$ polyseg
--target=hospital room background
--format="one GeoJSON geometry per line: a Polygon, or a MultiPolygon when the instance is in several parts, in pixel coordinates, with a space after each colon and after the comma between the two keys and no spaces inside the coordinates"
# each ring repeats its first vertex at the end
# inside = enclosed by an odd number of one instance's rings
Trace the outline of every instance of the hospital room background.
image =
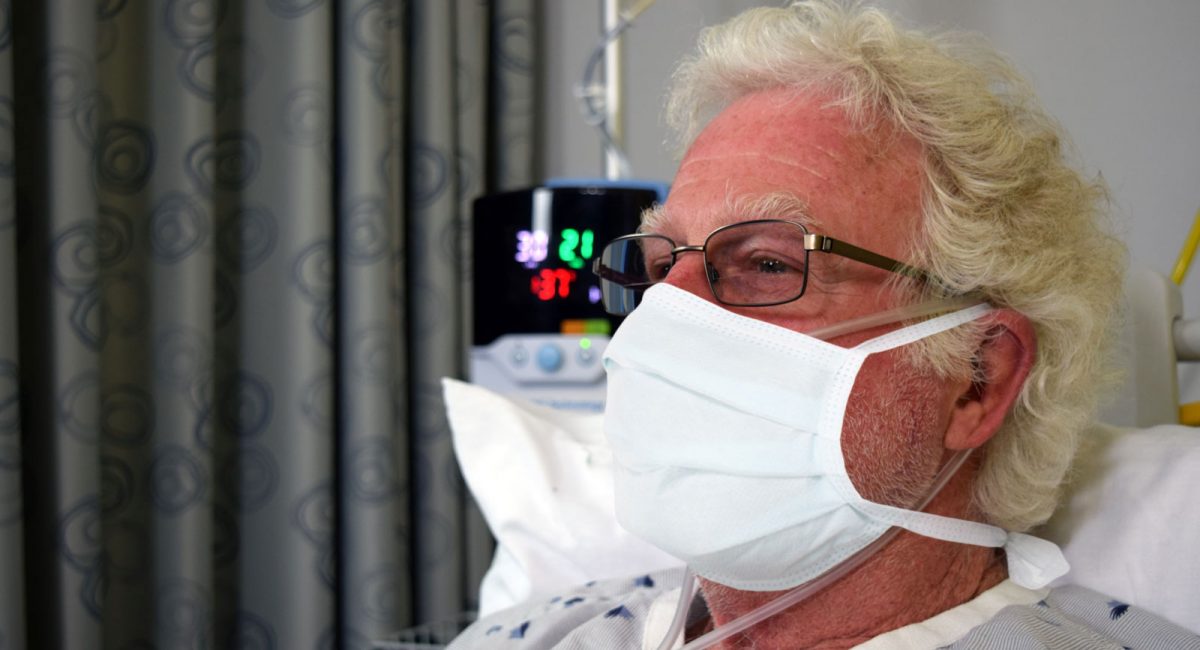
{"type": "MultiPolygon", "coordinates": [[[[579,110],[579,82],[601,31],[601,0],[44,0],[0,0],[0,648],[434,648],[471,616],[494,543],[456,463],[440,379],[467,375],[471,270],[461,251],[494,242],[469,242],[472,201],[481,195],[535,186],[551,178],[598,179],[605,175],[600,138],[579,110]]],[[[1158,297],[1149,319],[1168,329],[1176,293],[1169,281],[1200,208],[1200,4],[1191,0],[975,0],[875,0],[913,25],[980,31],[1030,78],[1047,110],[1063,122],[1083,169],[1103,176],[1111,191],[1114,227],[1130,248],[1130,264],[1158,297]]],[[[669,182],[676,164],[662,121],[662,101],[673,64],[690,49],[699,30],[762,2],[747,0],[657,0],[623,34],[622,135],[634,180],[669,182]]],[[[1144,399],[1169,402],[1153,422],[1174,421],[1176,405],[1200,401],[1200,367],[1180,364],[1176,393],[1169,360],[1147,370],[1126,358],[1127,376],[1144,380],[1144,399]]],[[[1138,388],[1132,380],[1104,411],[1112,422],[1137,426],[1138,388]]],[[[1200,277],[1177,289],[1184,317],[1200,317],[1200,277]]]]}

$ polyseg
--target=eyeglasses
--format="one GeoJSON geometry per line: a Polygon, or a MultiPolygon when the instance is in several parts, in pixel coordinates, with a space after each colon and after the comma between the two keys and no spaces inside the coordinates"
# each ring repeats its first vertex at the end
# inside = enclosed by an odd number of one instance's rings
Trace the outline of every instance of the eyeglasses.
{"type": "Polygon", "coordinates": [[[681,253],[698,252],[703,255],[708,285],[717,301],[728,306],[751,307],[778,305],[799,299],[804,294],[808,281],[809,253],[814,252],[831,253],[882,269],[925,281],[930,277],[922,270],[830,237],[810,233],[801,223],[778,219],[763,219],[736,223],[721,227],[709,234],[703,245],[678,245],[668,237],[655,234],[634,234],[620,237],[607,244],[593,263],[593,271],[600,279],[601,297],[606,310],[615,316],[631,313],[646,289],[665,278],[681,253]]]}

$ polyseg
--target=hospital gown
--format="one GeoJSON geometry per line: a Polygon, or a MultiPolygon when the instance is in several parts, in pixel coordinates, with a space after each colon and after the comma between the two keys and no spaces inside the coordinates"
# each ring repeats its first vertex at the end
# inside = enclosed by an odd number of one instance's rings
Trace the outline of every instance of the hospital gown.
{"type": "MultiPolygon", "coordinates": [[[[928,620],[882,635],[857,647],[867,650],[927,648],[962,650],[990,649],[1009,650],[1200,650],[1200,637],[1155,615],[1081,587],[1071,586],[1037,592],[1027,591],[1007,581],[970,602],[928,620]]],[[[654,650],[665,632],[679,595],[680,569],[627,578],[590,583],[566,593],[525,603],[483,618],[472,625],[449,646],[447,650],[500,649],[611,650],[654,650]]],[[[698,598],[691,615],[703,614],[702,602],[698,598]]]]}

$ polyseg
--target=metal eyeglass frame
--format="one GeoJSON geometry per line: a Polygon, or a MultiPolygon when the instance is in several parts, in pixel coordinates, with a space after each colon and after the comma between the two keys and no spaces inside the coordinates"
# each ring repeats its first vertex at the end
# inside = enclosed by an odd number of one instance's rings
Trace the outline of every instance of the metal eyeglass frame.
{"type": "MultiPolygon", "coordinates": [[[[772,306],[792,302],[802,297],[807,289],[809,254],[814,251],[834,254],[924,282],[932,278],[927,272],[902,262],[867,250],[828,236],[812,233],[800,222],[782,219],[759,219],[728,224],[713,230],[705,239],[704,244],[675,246],[675,241],[663,235],[648,233],[636,233],[615,238],[606,245],[605,250],[614,243],[649,238],[659,238],[671,243],[671,266],[675,265],[678,255],[687,252],[700,252],[703,257],[706,279],[711,293],[718,302],[729,306],[744,307],[772,306]],[[707,248],[712,238],[727,230],[762,223],[780,223],[796,227],[802,232],[805,252],[804,275],[799,291],[795,296],[786,299],[766,302],[743,303],[726,301],[719,296],[715,287],[714,268],[708,261],[707,248]]],[[[626,289],[638,290],[647,288],[661,281],[641,282],[621,282],[622,274],[601,264],[603,254],[593,260],[593,272],[601,279],[613,282],[626,289]]]]}

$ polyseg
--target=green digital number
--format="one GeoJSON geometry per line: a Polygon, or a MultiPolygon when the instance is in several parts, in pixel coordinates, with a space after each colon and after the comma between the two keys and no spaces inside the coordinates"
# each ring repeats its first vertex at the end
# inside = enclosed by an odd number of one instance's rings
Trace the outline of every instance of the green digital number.
{"type": "Polygon", "coordinates": [[[581,234],[577,229],[567,228],[562,231],[562,239],[558,249],[558,253],[560,260],[572,268],[579,269],[583,267],[587,259],[592,258],[594,246],[594,232],[586,228],[581,234]]]}
{"type": "Polygon", "coordinates": [[[593,256],[594,233],[589,229],[587,229],[582,232],[581,239],[581,250],[580,255],[584,260],[589,259],[593,256]]]}

